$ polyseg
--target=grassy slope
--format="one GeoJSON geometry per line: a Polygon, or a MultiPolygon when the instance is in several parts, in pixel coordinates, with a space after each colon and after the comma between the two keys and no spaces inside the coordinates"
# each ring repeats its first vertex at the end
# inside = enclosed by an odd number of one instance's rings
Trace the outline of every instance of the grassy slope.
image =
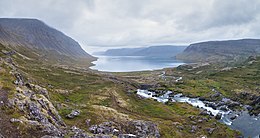
{"type": "MultiPolygon", "coordinates": [[[[207,122],[205,121],[196,125],[201,126],[196,133],[190,133],[192,121],[189,117],[194,116],[201,118],[199,110],[187,104],[175,103],[171,105],[165,105],[148,99],[144,100],[139,99],[134,93],[126,93],[124,84],[116,83],[109,80],[106,76],[93,73],[89,71],[74,69],[68,69],[41,63],[41,62],[34,60],[30,60],[24,59],[17,55],[12,56],[18,65],[18,67],[29,80],[44,87],[48,88],[51,100],[59,109],[59,112],[68,126],[75,125],[87,130],[85,122],[86,119],[91,119],[91,124],[95,124],[111,120],[119,123],[125,119],[135,119],[150,120],[156,122],[159,126],[162,137],[198,137],[202,135],[209,135],[205,129],[209,127],[214,127],[214,123],[218,123],[217,128],[211,136],[212,137],[233,137],[237,133],[213,119],[207,122]],[[82,112],[80,116],[74,119],[66,119],[66,115],[73,109],[80,109],[82,112]],[[176,127],[176,123],[184,126],[184,130],[180,130],[176,127]]],[[[6,86],[10,86],[4,83],[10,83],[15,79],[10,76],[4,79],[1,75],[0,83],[6,86]]]]}
{"type": "Polygon", "coordinates": [[[238,93],[241,92],[245,92],[245,91],[251,94],[258,94],[259,96],[259,90],[260,70],[259,72],[260,64],[260,58],[257,58],[255,62],[251,64],[247,64],[249,63],[239,65],[236,67],[229,70],[220,70],[224,68],[220,67],[217,67],[213,65],[210,65],[206,67],[202,67],[195,69],[191,71],[187,71],[186,69],[176,68],[172,71],[175,72],[179,72],[176,74],[184,76],[184,83],[177,84],[178,87],[184,92],[191,94],[204,96],[208,95],[208,91],[209,93],[213,87],[214,88],[218,90],[223,94],[228,97],[230,97],[234,96],[238,93]]]}

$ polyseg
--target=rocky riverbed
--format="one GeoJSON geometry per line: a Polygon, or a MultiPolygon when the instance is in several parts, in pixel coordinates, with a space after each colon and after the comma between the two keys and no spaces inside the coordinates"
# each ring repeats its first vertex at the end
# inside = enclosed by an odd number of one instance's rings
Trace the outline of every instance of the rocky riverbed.
{"type": "Polygon", "coordinates": [[[143,98],[150,98],[162,103],[175,102],[184,102],[201,109],[202,110],[201,114],[203,114],[213,116],[218,120],[223,123],[227,125],[231,128],[239,131],[242,132],[243,136],[248,137],[259,137],[260,135],[260,116],[250,115],[248,111],[250,107],[250,106],[246,105],[242,105],[239,103],[231,100],[227,98],[222,98],[222,100],[215,102],[206,101],[205,99],[197,98],[192,98],[184,96],[185,95],[175,93],[171,91],[158,92],[138,89],[136,94],[143,98]],[[232,111],[233,106],[239,106],[243,110],[239,111],[234,109],[232,111]]]}

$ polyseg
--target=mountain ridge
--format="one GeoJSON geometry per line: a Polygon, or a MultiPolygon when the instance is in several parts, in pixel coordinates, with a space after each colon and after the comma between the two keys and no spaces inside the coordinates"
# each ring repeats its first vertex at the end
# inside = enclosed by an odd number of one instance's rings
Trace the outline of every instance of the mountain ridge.
{"type": "Polygon", "coordinates": [[[202,42],[191,44],[181,53],[176,56],[177,59],[189,61],[213,61],[238,60],[243,59],[249,56],[253,56],[258,55],[260,54],[260,39],[239,39],[237,40],[214,41],[210,41],[202,42]]]}
{"type": "Polygon", "coordinates": [[[164,45],[159,45],[157,46],[153,46],[137,48],[128,48],[114,49],[110,49],[104,52],[99,53],[100,55],[113,56],[138,56],[155,57],[167,57],[171,58],[175,56],[177,54],[182,52],[186,47],[187,46],[182,46],[164,45]]]}
{"type": "Polygon", "coordinates": [[[74,60],[81,59],[87,59],[91,61],[96,59],[90,55],[82,49],[78,42],[66,35],[64,33],[53,28],[44,23],[44,22],[37,19],[17,18],[0,18],[0,43],[13,49],[13,50],[20,51],[25,48],[28,50],[26,53],[29,51],[33,51],[42,57],[49,58],[51,61],[53,57],[49,55],[54,55],[56,59],[62,60],[64,57],[74,59],[74,60]]]}

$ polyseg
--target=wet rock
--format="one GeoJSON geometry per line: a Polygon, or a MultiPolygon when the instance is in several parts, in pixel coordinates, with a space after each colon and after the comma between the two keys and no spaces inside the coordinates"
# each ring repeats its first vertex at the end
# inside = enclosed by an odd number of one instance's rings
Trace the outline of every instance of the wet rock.
{"type": "Polygon", "coordinates": [[[222,95],[221,94],[221,93],[217,91],[216,92],[216,93],[211,95],[210,97],[212,98],[216,98],[222,95]]]}
{"type": "Polygon", "coordinates": [[[249,105],[246,105],[245,108],[249,111],[253,110],[253,107],[249,105]]]}
{"type": "Polygon", "coordinates": [[[199,97],[200,102],[201,101],[205,101],[207,99],[203,97],[199,97]]]}
{"type": "Polygon", "coordinates": [[[221,112],[220,114],[219,112],[215,117],[215,119],[220,120],[222,116],[221,112]]]}
{"type": "Polygon", "coordinates": [[[235,116],[230,117],[231,120],[235,120],[237,118],[236,114],[235,116]]]}
{"type": "Polygon", "coordinates": [[[66,116],[67,118],[72,119],[80,115],[80,111],[78,110],[72,110],[71,113],[66,116]]]}
{"type": "Polygon", "coordinates": [[[260,104],[260,96],[259,96],[254,100],[253,101],[251,104],[251,105],[255,105],[260,104]]]}
{"type": "Polygon", "coordinates": [[[240,105],[240,103],[236,102],[231,100],[227,105],[229,108],[232,108],[240,105]]]}
{"type": "Polygon", "coordinates": [[[207,106],[212,108],[216,110],[217,108],[217,107],[216,103],[210,102],[209,103],[208,101],[207,106]]]}
{"type": "Polygon", "coordinates": [[[207,131],[209,135],[213,134],[213,133],[215,129],[216,128],[207,128],[206,131],[207,131]]]}
{"type": "Polygon", "coordinates": [[[220,106],[219,109],[220,110],[224,111],[228,111],[228,110],[227,106],[223,105],[224,106],[220,106]]]}

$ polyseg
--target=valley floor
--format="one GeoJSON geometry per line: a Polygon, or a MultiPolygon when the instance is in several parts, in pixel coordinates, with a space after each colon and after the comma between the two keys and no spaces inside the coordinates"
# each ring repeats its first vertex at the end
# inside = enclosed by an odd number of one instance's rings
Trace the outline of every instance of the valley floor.
{"type": "Polygon", "coordinates": [[[6,121],[7,132],[0,124],[0,136],[9,137],[19,136],[24,137],[41,137],[46,136],[69,137],[95,137],[99,136],[106,137],[170,137],[214,137],[218,138],[231,137],[237,137],[242,134],[217,121],[214,117],[207,115],[201,113],[202,111],[185,103],[177,103],[163,104],[150,99],[144,99],[140,97],[135,93],[138,88],[145,87],[156,90],[170,90],[194,97],[199,96],[209,100],[218,100],[219,97],[213,97],[212,87],[223,95],[245,104],[249,104],[252,108],[252,114],[259,113],[259,103],[249,103],[253,102],[242,95],[244,89],[249,95],[259,96],[258,82],[259,78],[258,63],[258,59],[254,59],[253,63],[240,68],[219,70],[220,67],[215,67],[212,65],[188,66],[182,66],[177,68],[148,72],[122,73],[105,73],[93,71],[88,69],[57,65],[52,65],[28,58],[23,57],[18,54],[3,54],[2,50],[10,51],[12,50],[1,46],[0,53],[1,58],[0,63],[0,100],[3,101],[0,114],[2,119],[1,124],[6,121]],[[242,97],[233,98],[236,94],[241,94],[242,97]],[[184,78],[178,81],[175,80],[182,77],[184,78]],[[234,77],[234,73],[240,75],[234,77]]]}

